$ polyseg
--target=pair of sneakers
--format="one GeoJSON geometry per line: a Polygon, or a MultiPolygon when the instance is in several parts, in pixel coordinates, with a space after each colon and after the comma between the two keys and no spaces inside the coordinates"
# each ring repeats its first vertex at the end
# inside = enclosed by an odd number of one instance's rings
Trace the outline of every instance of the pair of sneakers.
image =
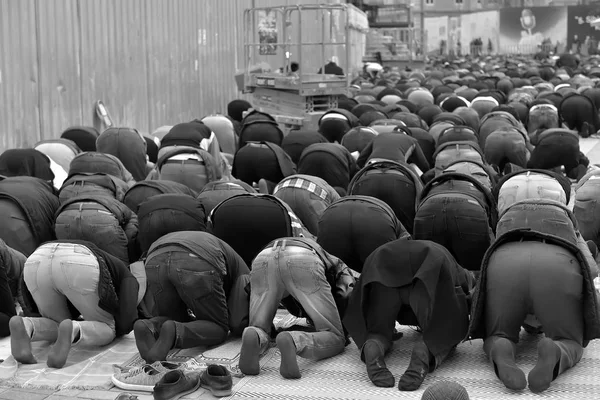
{"type": "Polygon", "coordinates": [[[170,400],[179,398],[195,391],[201,386],[209,390],[217,397],[230,396],[232,387],[232,377],[230,373],[225,367],[214,364],[209,365],[204,369],[194,358],[184,363],[177,363],[165,361],[158,361],[152,364],[147,364],[139,367],[116,373],[112,376],[112,383],[121,389],[132,391],[154,392],[154,400],[170,400]]]}

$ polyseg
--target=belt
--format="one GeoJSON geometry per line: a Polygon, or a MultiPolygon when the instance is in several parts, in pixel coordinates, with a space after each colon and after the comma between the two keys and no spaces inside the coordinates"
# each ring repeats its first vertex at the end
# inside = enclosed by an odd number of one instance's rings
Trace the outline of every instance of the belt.
{"type": "Polygon", "coordinates": [[[521,242],[536,242],[547,243],[547,240],[543,238],[535,237],[523,237],[518,241],[521,242]]]}
{"type": "Polygon", "coordinates": [[[85,209],[86,210],[88,210],[107,211],[106,207],[105,207],[101,204],[93,202],[76,202],[78,203],[73,203],[65,207],[65,210],[77,210],[81,211],[85,209]]]}
{"type": "Polygon", "coordinates": [[[263,143],[253,142],[247,142],[246,145],[252,147],[265,148],[269,148],[269,146],[263,143]]]}
{"type": "MultiPolygon", "coordinates": [[[[274,195],[280,190],[284,188],[294,188],[305,189],[321,198],[323,200],[328,200],[329,196],[328,192],[324,189],[316,184],[308,180],[301,178],[293,178],[285,180],[276,186],[273,192],[274,195]]],[[[333,200],[329,199],[331,201],[333,200]]]]}
{"type": "Polygon", "coordinates": [[[200,160],[194,159],[187,159],[183,160],[168,160],[163,163],[163,165],[168,164],[184,164],[189,163],[193,164],[204,165],[204,162],[200,160]]]}
{"type": "Polygon", "coordinates": [[[295,240],[291,239],[279,239],[274,241],[272,246],[271,247],[272,251],[273,250],[280,246],[283,251],[286,247],[298,247],[309,250],[314,252],[314,249],[310,246],[300,241],[295,240]]]}

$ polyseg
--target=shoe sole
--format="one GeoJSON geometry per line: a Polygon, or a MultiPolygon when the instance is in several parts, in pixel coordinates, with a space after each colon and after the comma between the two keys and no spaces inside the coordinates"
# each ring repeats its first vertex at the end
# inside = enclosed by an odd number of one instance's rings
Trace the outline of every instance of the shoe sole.
{"type": "Polygon", "coordinates": [[[218,390],[214,389],[209,385],[200,383],[200,386],[205,389],[207,389],[211,392],[213,396],[218,397],[223,397],[230,396],[232,393],[232,389],[222,390],[218,390]]]}
{"type": "Polygon", "coordinates": [[[124,390],[138,391],[149,392],[153,392],[154,388],[154,385],[151,386],[143,385],[130,384],[120,381],[113,376],[112,375],[111,378],[112,383],[117,387],[124,390]]]}
{"type": "Polygon", "coordinates": [[[197,384],[192,388],[188,390],[177,394],[172,397],[165,399],[162,400],[177,400],[196,391],[200,388],[201,384],[200,380],[198,380],[197,384]]]}

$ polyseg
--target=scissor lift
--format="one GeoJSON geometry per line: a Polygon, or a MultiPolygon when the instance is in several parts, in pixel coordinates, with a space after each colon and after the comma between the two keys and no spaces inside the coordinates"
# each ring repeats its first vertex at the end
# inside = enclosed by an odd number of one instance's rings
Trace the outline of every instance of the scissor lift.
{"type": "Polygon", "coordinates": [[[291,129],[301,128],[316,129],[321,115],[328,109],[337,107],[339,96],[347,94],[351,83],[353,70],[358,68],[365,49],[352,43],[364,35],[368,25],[362,33],[356,26],[362,15],[366,26],[366,15],[352,5],[344,4],[317,4],[313,5],[295,5],[265,8],[255,8],[244,10],[244,28],[245,36],[244,55],[246,63],[244,75],[244,93],[252,93],[252,104],[255,109],[272,114],[286,133],[291,129]],[[273,13],[276,15],[277,37],[275,42],[260,42],[257,19],[273,13]],[[323,67],[333,56],[344,61],[336,64],[344,70],[344,75],[326,74],[323,67]],[[271,66],[271,70],[255,72],[252,67],[266,61],[271,66]],[[270,55],[260,55],[260,46],[270,46],[270,55]],[[290,71],[292,62],[298,62],[299,70],[295,72],[290,71]],[[359,65],[351,65],[354,59],[358,59],[359,65]],[[272,71],[281,67],[282,72],[272,71]],[[363,53],[354,55],[356,51],[363,53]]]}

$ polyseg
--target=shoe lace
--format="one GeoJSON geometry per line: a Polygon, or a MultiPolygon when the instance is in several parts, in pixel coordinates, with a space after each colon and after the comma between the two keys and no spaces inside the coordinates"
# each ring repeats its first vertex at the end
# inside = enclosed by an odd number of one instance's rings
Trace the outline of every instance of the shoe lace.
{"type": "Polygon", "coordinates": [[[146,372],[147,367],[151,367],[153,370],[155,369],[153,364],[145,364],[140,366],[131,369],[124,374],[124,377],[130,377],[138,375],[146,372]]]}

